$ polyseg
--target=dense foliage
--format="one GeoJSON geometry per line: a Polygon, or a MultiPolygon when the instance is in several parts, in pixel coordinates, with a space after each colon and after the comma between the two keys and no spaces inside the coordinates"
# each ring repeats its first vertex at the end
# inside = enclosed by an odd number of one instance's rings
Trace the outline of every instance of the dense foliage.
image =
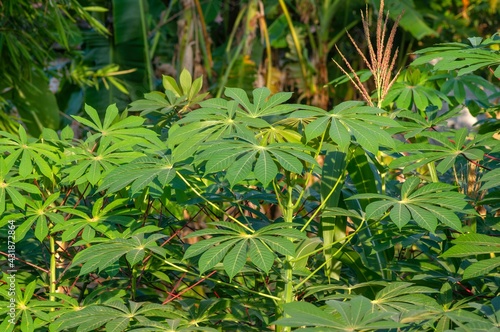
{"type": "MultiPolygon", "coordinates": [[[[498,107],[500,70],[500,35],[432,46],[418,51],[416,60],[398,76],[391,70],[394,38],[381,8],[374,28],[375,38],[368,57],[361,59],[370,72],[360,72],[351,66],[343,69],[365,100],[336,101],[332,107],[298,103],[293,93],[272,91],[267,86],[250,90],[224,82],[217,98],[203,93],[204,76],[195,78],[185,69],[178,77],[162,75],[162,91],[150,91],[123,110],[114,104],[102,108],[86,105],[84,114],[71,116],[75,123],[58,131],[45,127],[39,136],[29,134],[21,124],[15,132],[0,131],[0,194],[2,275],[0,289],[0,331],[326,331],[495,331],[500,328],[499,223],[500,192],[498,107]],[[465,107],[483,119],[470,130],[449,125],[465,107]]],[[[369,33],[368,8],[361,26],[369,33]]]]}
{"type": "MultiPolygon", "coordinates": [[[[239,87],[250,93],[254,87],[266,86],[274,93],[281,91],[295,91],[292,100],[328,109],[343,101],[357,98],[361,95],[349,85],[336,80],[342,73],[332,60],[342,63],[341,53],[345,54],[348,61],[356,71],[367,70],[348,36],[347,31],[365,52],[367,45],[359,12],[368,5],[367,18],[375,19],[381,0],[328,0],[212,1],[188,0],[178,1],[150,0],[2,0],[0,7],[0,130],[16,132],[20,119],[31,134],[37,138],[43,128],[61,129],[73,123],[71,116],[82,113],[85,103],[94,106],[102,117],[108,104],[116,103],[121,110],[151,90],[162,90],[162,75],[177,77],[185,67],[193,77],[204,77],[203,89],[218,97],[222,95],[226,86],[239,87]],[[46,89],[50,78],[51,89],[46,89]]],[[[394,20],[404,11],[399,30],[394,37],[394,45],[400,50],[394,62],[396,70],[409,64],[412,52],[439,42],[463,41],[470,36],[489,37],[498,30],[500,7],[497,1],[481,0],[419,0],[385,0],[389,15],[394,20]]]]}

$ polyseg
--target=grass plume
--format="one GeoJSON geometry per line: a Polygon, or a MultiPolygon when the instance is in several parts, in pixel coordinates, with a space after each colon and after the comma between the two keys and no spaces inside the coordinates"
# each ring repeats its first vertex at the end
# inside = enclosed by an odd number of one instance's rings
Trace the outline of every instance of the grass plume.
{"type": "MultiPolygon", "coordinates": [[[[376,27],[376,43],[374,47],[371,39],[368,7],[365,14],[361,12],[364,34],[367,40],[368,54],[368,58],[364,53],[348,32],[347,34],[356,50],[361,57],[373,76],[375,85],[377,106],[380,107],[383,101],[400,72],[399,70],[393,77],[392,73],[395,66],[398,53],[398,49],[392,52],[395,36],[399,22],[403,13],[399,15],[388,34],[388,27],[389,13],[384,17],[384,0],[381,0],[380,7],[376,27]]],[[[338,47],[336,46],[338,52],[347,67],[346,71],[338,62],[334,60],[335,63],[344,74],[347,75],[355,87],[370,106],[375,106],[370,94],[365,85],[363,85],[359,77],[338,47]]]]}

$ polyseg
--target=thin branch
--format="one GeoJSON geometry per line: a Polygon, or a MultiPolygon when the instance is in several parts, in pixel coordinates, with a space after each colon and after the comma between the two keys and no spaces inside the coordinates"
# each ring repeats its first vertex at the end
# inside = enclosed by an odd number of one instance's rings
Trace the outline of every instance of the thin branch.
{"type": "MultiPolygon", "coordinates": [[[[14,259],[21,262],[38,270],[42,271],[47,274],[49,274],[49,270],[43,268],[26,261],[21,259],[18,257],[14,257],[14,259]]],[[[0,254],[6,257],[7,257],[9,256],[10,255],[2,251],[0,251],[0,254]]]]}
{"type": "Polygon", "coordinates": [[[164,305],[172,301],[181,296],[185,293],[193,288],[202,282],[210,277],[214,274],[215,274],[216,270],[214,270],[206,276],[201,279],[178,294],[176,294],[176,295],[166,299],[162,304],[164,305]]]}

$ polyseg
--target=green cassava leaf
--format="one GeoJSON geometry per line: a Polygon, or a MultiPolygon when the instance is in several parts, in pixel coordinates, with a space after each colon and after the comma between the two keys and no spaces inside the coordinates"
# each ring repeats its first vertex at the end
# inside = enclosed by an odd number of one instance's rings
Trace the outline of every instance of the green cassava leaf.
{"type": "MultiPolygon", "coordinates": [[[[200,258],[198,263],[200,271],[200,274],[202,274],[208,270],[213,268],[216,265],[221,262],[230,249],[241,240],[237,238],[223,242],[216,246],[212,247],[203,253],[200,258]]],[[[238,273],[234,270],[229,270],[235,274],[238,273]]]]}
{"type": "Polygon", "coordinates": [[[274,262],[274,254],[265,246],[259,240],[253,239],[249,239],[249,255],[251,262],[261,269],[264,273],[268,273],[272,266],[274,262]]]}
{"type": "MultiPolygon", "coordinates": [[[[218,236],[220,237],[216,237],[199,241],[189,246],[184,255],[183,259],[186,259],[197,256],[205,252],[210,248],[219,243],[224,242],[233,238],[234,237],[228,236],[218,236]]],[[[215,233],[211,233],[209,234],[213,234],[215,233]]],[[[234,233],[229,233],[232,234],[234,233]]]]}
{"type": "Polygon", "coordinates": [[[228,168],[226,177],[232,186],[246,179],[253,167],[253,164],[255,160],[256,152],[251,152],[241,157],[228,168]]]}
{"type": "Polygon", "coordinates": [[[238,272],[242,270],[246,262],[247,252],[247,241],[243,240],[236,244],[227,254],[224,258],[223,263],[224,269],[228,275],[231,280],[238,272]]]}
{"type": "Polygon", "coordinates": [[[400,229],[404,226],[409,222],[411,218],[411,214],[407,207],[406,208],[405,204],[398,203],[393,206],[393,207],[390,213],[390,217],[391,219],[399,228],[400,229]]]}
{"type": "Polygon", "coordinates": [[[320,109],[313,107],[301,106],[308,111],[295,111],[291,116],[299,119],[306,118],[312,118],[312,121],[305,128],[306,137],[308,141],[322,134],[330,123],[329,136],[341,149],[347,147],[351,139],[351,133],[360,145],[368,151],[374,153],[378,150],[379,145],[390,146],[394,145],[393,140],[383,127],[400,127],[398,123],[388,117],[383,117],[384,110],[375,107],[363,106],[357,102],[345,102],[336,106],[331,112],[327,113],[320,109]]]}
{"type": "Polygon", "coordinates": [[[262,235],[258,237],[260,238],[259,239],[267,244],[270,248],[279,253],[290,256],[295,256],[295,251],[294,244],[290,241],[282,237],[270,236],[262,235]]]}
{"type": "Polygon", "coordinates": [[[410,211],[413,219],[419,226],[431,232],[434,232],[437,226],[437,218],[432,213],[427,210],[426,210],[414,205],[408,204],[407,207],[410,211]]]}
{"type": "Polygon", "coordinates": [[[472,233],[468,233],[460,236],[456,239],[453,242],[453,243],[466,245],[471,244],[480,245],[484,245],[489,246],[487,245],[496,246],[500,246],[500,238],[494,236],[490,236],[485,234],[472,233]]]}
{"type": "Polygon", "coordinates": [[[389,208],[395,204],[394,202],[388,201],[390,202],[384,201],[378,201],[371,203],[367,206],[366,211],[366,218],[369,219],[373,219],[375,220],[383,216],[383,215],[389,208]]]}
{"type": "Polygon", "coordinates": [[[463,279],[468,279],[487,276],[487,274],[496,269],[500,266],[500,257],[496,257],[494,258],[488,259],[473,263],[465,269],[463,275],[463,279]]]}
{"type": "Polygon", "coordinates": [[[465,245],[456,245],[447,250],[442,256],[445,257],[467,257],[473,255],[477,255],[495,253],[493,254],[500,253],[500,246],[486,246],[470,244],[465,245]]]}
{"type": "Polygon", "coordinates": [[[259,156],[255,165],[254,173],[257,179],[265,186],[266,186],[275,178],[278,173],[278,169],[270,154],[266,151],[262,151],[259,156]]]}
{"type": "Polygon", "coordinates": [[[333,318],[331,314],[324,311],[310,303],[306,302],[293,302],[282,305],[285,311],[289,318],[283,318],[273,323],[277,324],[295,327],[304,326],[322,326],[338,328],[340,324],[336,322],[334,316],[333,318]]]}
{"type": "Polygon", "coordinates": [[[330,122],[330,118],[328,117],[323,117],[314,120],[306,126],[305,131],[306,137],[308,141],[319,136],[325,132],[329,122],[330,122]]]}

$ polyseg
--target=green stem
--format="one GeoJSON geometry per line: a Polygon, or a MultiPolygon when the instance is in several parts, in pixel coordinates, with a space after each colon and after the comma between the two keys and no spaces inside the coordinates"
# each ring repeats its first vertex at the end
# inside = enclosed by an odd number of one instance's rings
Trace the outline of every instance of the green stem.
{"type": "MultiPolygon", "coordinates": [[[[283,266],[284,270],[284,287],[283,292],[281,296],[281,301],[277,307],[277,317],[283,317],[283,304],[290,303],[294,300],[295,296],[294,288],[293,283],[293,266],[291,262],[294,257],[292,256],[286,256],[283,266]]],[[[291,223],[293,222],[294,205],[293,202],[293,187],[290,180],[290,173],[286,172],[287,186],[287,198],[288,200],[283,213],[284,222],[291,223]]],[[[276,332],[286,332],[291,331],[291,327],[281,326],[276,326],[276,332]]]]}
{"type": "Polygon", "coordinates": [[[337,180],[329,193],[311,216],[304,225],[301,229],[301,231],[304,231],[310,223],[317,215],[320,211],[322,211],[328,200],[333,194],[336,190],[337,187],[340,183],[342,179],[342,177],[339,177],[337,180]]]}
{"type": "MultiPolygon", "coordinates": [[[[50,291],[51,295],[49,296],[49,300],[51,301],[55,301],[55,296],[52,294],[56,293],[57,287],[57,283],[56,262],[56,251],[55,240],[53,235],[49,235],[50,255],[50,275],[49,279],[50,285],[50,291]]],[[[55,308],[51,308],[51,312],[55,310],[55,308]]]]}
{"type": "Polygon", "coordinates": [[[452,166],[452,168],[455,181],[455,185],[459,187],[460,187],[460,182],[458,178],[458,174],[454,163],[452,166]]]}
{"type": "Polygon", "coordinates": [[[223,213],[225,215],[230,219],[251,233],[254,233],[255,231],[232,216],[230,215],[225,211],[220,208],[215,204],[208,200],[190,183],[184,178],[180,172],[176,171],[177,176],[179,176],[184,183],[199,197],[205,201],[208,204],[218,211],[223,213]]]}
{"type": "Polygon", "coordinates": [[[428,168],[431,178],[432,182],[435,183],[439,182],[439,179],[437,174],[436,167],[434,162],[431,162],[427,164],[428,168]]]}
{"type": "MultiPolygon", "coordinates": [[[[348,235],[346,237],[339,240],[334,241],[330,246],[332,246],[338,243],[343,242],[341,245],[334,254],[331,255],[332,258],[338,254],[349,242],[348,240],[349,240],[357,234],[362,228],[365,222],[365,220],[363,220],[355,231],[348,235]]],[[[318,272],[322,270],[328,263],[328,261],[324,261],[319,267],[300,282],[296,285],[294,289],[297,290],[306,282],[318,272]]],[[[319,251],[327,249],[327,248],[322,247],[319,251]]],[[[318,250],[314,251],[318,253],[318,250]]],[[[307,255],[310,256],[311,254],[307,255]]]]}
{"type": "Polygon", "coordinates": [[[348,240],[358,233],[358,229],[345,237],[334,241],[328,244],[329,245],[324,245],[307,254],[297,257],[296,257],[290,261],[293,263],[299,261],[304,258],[312,256],[318,253],[331,248],[332,247],[337,244],[342,243],[342,245],[348,243],[348,240]]]}

